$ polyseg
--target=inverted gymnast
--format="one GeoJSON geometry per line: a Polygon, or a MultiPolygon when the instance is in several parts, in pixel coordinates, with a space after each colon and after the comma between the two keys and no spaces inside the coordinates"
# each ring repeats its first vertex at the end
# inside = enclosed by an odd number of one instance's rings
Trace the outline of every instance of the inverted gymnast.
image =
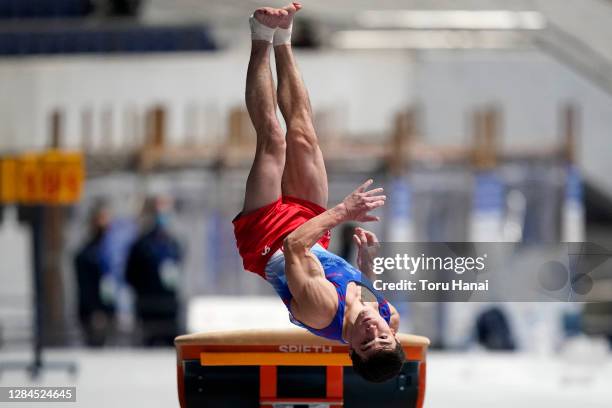
{"type": "Polygon", "coordinates": [[[327,210],[328,188],[326,169],[313,125],[310,101],[292,52],[291,35],[293,17],[303,6],[297,2],[279,9],[266,7],[257,9],[250,19],[252,46],[246,81],[246,105],[257,135],[257,141],[254,161],[247,180],[243,211],[233,220],[237,244],[245,269],[258,274],[271,283],[289,310],[291,321],[317,335],[348,344],[354,370],[367,380],[380,383],[397,375],[404,360],[404,354],[396,336],[399,324],[399,313],[372,287],[368,248],[379,244],[372,232],[357,227],[353,237],[358,249],[358,270],[341,258],[327,250],[331,229],[346,221],[367,222],[380,220],[369,211],[384,206],[383,188],[368,190],[373,180],[367,181],[337,205],[327,210]],[[270,48],[274,49],[278,82],[276,92],[270,66],[270,48]],[[276,115],[276,98],[288,128],[285,136],[276,115]]]}

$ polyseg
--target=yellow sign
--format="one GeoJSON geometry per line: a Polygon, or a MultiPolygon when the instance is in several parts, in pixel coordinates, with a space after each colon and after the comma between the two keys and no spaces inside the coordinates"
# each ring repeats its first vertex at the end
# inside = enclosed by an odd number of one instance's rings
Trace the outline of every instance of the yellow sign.
{"type": "Polygon", "coordinates": [[[68,152],[57,150],[52,150],[42,153],[31,153],[0,159],[0,201],[7,203],[38,204],[69,204],[78,201],[82,193],[85,174],[82,154],[75,152],[68,152]]]}
{"type": "Polygon", "coordinates": [[[75,202],[79,200],[81,196],[84,183],[85,173],[84,169],[83,158],[80,153],[62,153],[62,159],[58,174],[59,180],[59,189],[57,197],[57,202],[61,204],[67,204],[75,202]]]}
{"type": "Polygon", "coordinates": [[[6,203],[17,202],[17,162],[15,158],[0,159],[0,202],[6,203]]]}
{"type": "Polygon", "coordinates": [[[17,197],[19,202],[25,204],[36,204],[41,202],[40,185],[39,156],[35,154],[25,154],[17,158],[17,197]]]}

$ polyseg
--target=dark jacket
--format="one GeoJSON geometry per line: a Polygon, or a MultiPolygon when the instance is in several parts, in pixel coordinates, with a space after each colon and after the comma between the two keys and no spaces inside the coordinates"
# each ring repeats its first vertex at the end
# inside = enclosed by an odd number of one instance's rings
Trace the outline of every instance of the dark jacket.
{"type": "Polygon", "coordinates": [[[142,235],[135,241],[130,250],[126,265],[125,277],[127,282],[132,286],[136,295],[136,307],[139,317],[155,319],[174,317],[179,309],[175,289],[165,284],[162,277],[162,269],[169,263],[176,267],[180,264],[182,257],[181,249],[176,239],[163,229],[156,227],[142,235]]]}

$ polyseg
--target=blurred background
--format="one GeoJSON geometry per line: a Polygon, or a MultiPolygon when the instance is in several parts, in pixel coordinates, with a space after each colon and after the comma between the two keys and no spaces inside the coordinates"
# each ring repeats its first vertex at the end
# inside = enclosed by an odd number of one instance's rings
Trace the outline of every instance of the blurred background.
{"type": "MultiPolygon", "coordinates": [[[[0,284],[0,385],[76,385],[79,406],[134,405],[146,400],[149,406],[177,406],[172,339],[178,334],[216,329],[289,326],[285,308],[269,286],[256,275],[244,272],[235,245],[231,220],[240,211],[255,140],[243,100],[250,41],[247,18],[257,6],[284,6],[283,1],[191,0],[0,0],[0,284]]],[[[380,224],[371,226],[382,241],[445,241],[518,242],[528,248],[542,243],[590,241],[612,249],[612,1],[498,0],[389,0],[373,2],[305,0],[294,25],[293,44],[311,99],[330,180],[330,205],[339,201],[368,176],[385,186],[389,199],[380,224]]],[[[514,406],[518,405],[610,407],[612,393],[606,383],[612,371],[612,282],[598,282],[611,303],[407,303],[397,305],[403,319],[400,330],[428,336],[432,341],[426,406],[514,406]]],[[[354,256],[342,227],[334,231],[331,248],[351,260],[354,256]]]]}

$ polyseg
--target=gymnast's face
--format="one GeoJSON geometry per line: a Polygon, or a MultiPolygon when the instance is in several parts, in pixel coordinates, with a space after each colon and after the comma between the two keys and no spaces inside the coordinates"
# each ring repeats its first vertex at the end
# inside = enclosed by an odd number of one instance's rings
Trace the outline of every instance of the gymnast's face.
{"type": "Polygon", "coordinates": [[[396,339],[391,329],[385,320],[381,317],[379,313],[372,308],[366,307],[359,314],[355,322],[350,345],[351,349],[364,359],[366,359],[371,355],[380,350],[394,350],[396,346],[396,339]]]}

